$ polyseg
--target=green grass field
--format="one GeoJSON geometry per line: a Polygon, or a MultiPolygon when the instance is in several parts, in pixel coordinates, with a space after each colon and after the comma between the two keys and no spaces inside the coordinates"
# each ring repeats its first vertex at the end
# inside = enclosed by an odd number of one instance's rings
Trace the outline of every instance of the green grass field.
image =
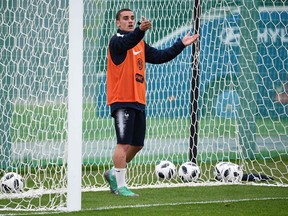
{"type": "Polygon", "coordinates": [[[61,212],[57,211],[43,212],[0,212],[4,215],[60,215],[65,216],[110,215],[133,215],[142,216],[177,215],[210,216],[253,215],[270,216],[287,215],[288,207],[288,187],[277,187],[242,185],[225,185],[221,186],[190,186],[180,187],[139,189],[134,191],[141,196],[132,198],[126,197],[121,197],[111,194],[110,191],[92,192],[82,192],[82,210],[78,212],[61,212]]]}

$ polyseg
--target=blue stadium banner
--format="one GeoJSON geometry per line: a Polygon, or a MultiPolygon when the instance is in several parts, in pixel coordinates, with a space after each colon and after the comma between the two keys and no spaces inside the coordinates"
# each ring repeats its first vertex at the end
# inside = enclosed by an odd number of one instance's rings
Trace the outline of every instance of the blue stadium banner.
{"type": "Polygon", "coordinates": [[[258,24],[258,50],[259,54],[258,61],[258,67],[259,75],[258,84],[260,96],[258,102],[259,111],[263,116],[282,117],[280,115],[287,116],[288,110],[288,34],[288,12],[287,7],[281,7],[277,8],[260,8],[260,20],[258,24]]]}

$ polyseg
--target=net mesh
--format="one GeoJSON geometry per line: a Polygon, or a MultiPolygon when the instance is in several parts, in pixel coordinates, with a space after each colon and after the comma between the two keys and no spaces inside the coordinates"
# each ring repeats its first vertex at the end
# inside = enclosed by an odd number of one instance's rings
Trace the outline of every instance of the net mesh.
{"type": "Polygon", "coordinates": [[[0,5],[1,15],[0,41],[1,45],[1,54],[0,73],[1,81],[0,92],[1,102],[0,109],[3,114],[0,118],[1,144],[1,153],[0,157],[1,169],[1,177],[9,171],[21,174],[25,182],[24,193],[15,194],[1,193],[1,208],[54,208],[65,205],[66,194],[60,190],[66,186],[67,179],[65,174],[66,168],[62,165],[65,160],[65,149],[67,133],[67,102],[68,42],[68,1],[1,1],[0,5]],[[47,190],[58,192],[48,196],[47,190]],[[25,200],[26,195],[32,199],[25,200]],[[12,199],[18,198],[16,202],[12,199]]]}

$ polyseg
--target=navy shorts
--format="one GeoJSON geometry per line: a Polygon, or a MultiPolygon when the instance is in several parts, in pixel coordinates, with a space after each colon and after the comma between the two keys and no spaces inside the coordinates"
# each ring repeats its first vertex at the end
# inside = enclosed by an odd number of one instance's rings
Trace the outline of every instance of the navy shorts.
{"type": "Polygon", "coordinates": [[[112,116],[114,119],[114,123],[116,132],[117,140],[117,144],[129,144],[135,146],[144,146],[144,141],[146,129],[146,118],[145,111],[138,110],[130,108],[121,108],[114,111],[112,116]]]}

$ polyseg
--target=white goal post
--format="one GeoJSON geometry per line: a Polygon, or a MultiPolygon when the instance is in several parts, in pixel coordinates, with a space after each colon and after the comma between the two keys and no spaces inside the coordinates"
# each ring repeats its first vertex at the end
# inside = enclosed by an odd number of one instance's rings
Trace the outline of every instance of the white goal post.
{"type": "Polygon", "coordinates": [[[128,165],[127,176],[128,186],[134,188],[145,188],[169,186],[191,186],[217,184],[213,171],[217,162],[228,161],[241,165],[245,174],[255,174],[256,178],[247,180],[248,176],[241,183],[250,185],[250,180],[257,184],[288,187],[288,52],[288,35],[287,31],[288,5],[287,1],[201,0],[70,0],[16,1],[4,0],[0,2],[0,114],[0,178],[8,172],[16,172],[23,177],[25,183],[22,193],[7,193],[0,184],[0,210],[55,210],[76,211],[81,209],[81,191],[110,191],[102,173],[112,167],[112,155],[116,142],[113,122],[106,101],[106,73],[107,51],[109,40],[116,32],[115,17],[117,11],[123,8],[133,9],[137,22],[143,16],[152,20],[153,28],[146,32],[144,40],[152,46],[162,49],[171,45],[189,31],[194,33],[193,11],[199,11],[200,48],[193,58],[192,46],[187,48],[176,58],[170,62],[159,65],[146,64],[147,90],[147,129],[144,148],[128,165]],[[197,141],[195,159],[202,173],[196,182],[185,183],[177,176],[171,180],[159,180],[155,174],[155,164],[162,160],[170,160],[178,169],[181,164],[190,160],[191,147],[189,142],[192,138],[197,141]],[[197,132],[191,135],[191,104],[196,102],[197,108],[196,112],[197,132]],[[195,57],[199,60],[198,82],[192,82],[195,57]],[[193,101],[196,88],[199,94],[193,101]]]}
{"type": "Polygon", "coordinates": [[[83,17],[84,11],[83,0],[69,0],[69,62],[68,85],[68,153],[67,166],[68,170],[67,177],[67,211],[77,211],[81,210],[81,193],[82,159],[82,106],[83,100],[82,96],[83,82],[83,33],[83,17]]]}

